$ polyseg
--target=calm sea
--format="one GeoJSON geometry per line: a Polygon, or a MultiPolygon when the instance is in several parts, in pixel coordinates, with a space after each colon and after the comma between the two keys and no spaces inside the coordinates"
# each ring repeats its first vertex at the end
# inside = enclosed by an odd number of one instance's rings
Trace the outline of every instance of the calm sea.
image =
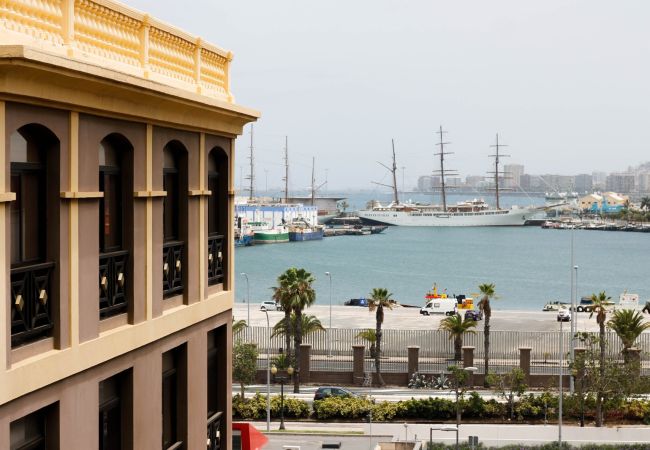
{"type": "MultiPolygon", "coordinates": [[[[494,304],[494,309],[540,310],[548,300],[570,300],[571,258],[571,236],[574,236],[574,261],[578,267],[578,295],[583,296],[604,290],[615,299],[625,290],[640,294],[642,301],[650,300],[650,233],[638,233],[576,230],[547,230],[536,227],[451,228],[390,227],[381,234],[366,236],[342,236],[316,241],[237,248],[235,255],[237,275],[236,302],[243,302],[246,296],[246,280],[238,273],[247,272],[250,283],[251,304],[270,297],[278,275],[291,266],[304,267],[316,277],[317,304],[329,304],[329,280],[324,272],[332,273],[332,303],[337,305],[350,298],[367,296],[373,287],[385,287],[402,303],[421,305],[427,290],[435,283],[449,293],[475,294],[480,283],[495,283],[499,298],[494,304]]],[[[530,204],[543,202],[543,199],[515,200],[511,203],[530,204]]]]}

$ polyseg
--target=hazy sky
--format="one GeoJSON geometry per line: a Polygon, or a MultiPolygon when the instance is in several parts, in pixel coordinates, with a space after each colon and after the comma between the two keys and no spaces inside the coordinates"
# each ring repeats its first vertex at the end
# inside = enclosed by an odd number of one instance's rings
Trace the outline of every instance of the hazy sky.
{"type": "MultiPolygon", "coordinates": [[[[231,69],[232,89],[238,103],[260,110],[263,116],[255,126],[257,189],[264,189],[267,175],[269,188],[282,185],[284,135],[289,136],[292,189],[304,188],[310,183],[312,155],[316,157],[316,177],[321,183],[328,176],[329,189],[372,188],[371,180],[388,182],[388,174],[376,161],[389,163],[391,138],[395,138],[400,178],[404,167],[407,188],[434,169],[433,155],[439,124],[448,131],[449,166],[464,175],[484,175],[489,168],[488,154],[497,132],[508,146],[509,162],[524,164],[527,172],[571,174],[596,170],[617,171],[650,159],[650,1],[549,0],[539,1],[327,0],[241,0],[231,1],[125,0],[130,5],[234,52],[235,57],[231,69]]],[[[237,143],[237,180],[241,169],[248,173],[249,126],[237,143]]]]}

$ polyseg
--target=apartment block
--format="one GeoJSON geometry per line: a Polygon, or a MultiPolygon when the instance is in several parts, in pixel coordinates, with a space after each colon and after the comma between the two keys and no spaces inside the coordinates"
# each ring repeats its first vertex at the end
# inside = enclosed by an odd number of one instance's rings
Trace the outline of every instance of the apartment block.
{"type": "Polygon", "coordinates": [[[0,287],[5,305],[0,311],[0,449],[110,450],[206,449],[231,449],[231,354],[232,350],[234,142],[246,123],[256,120],[258,112],[236,104],[230,91],[229,67],[233,54],[112,0],[10,0],[0,3],[0,252],[0,287]]]}

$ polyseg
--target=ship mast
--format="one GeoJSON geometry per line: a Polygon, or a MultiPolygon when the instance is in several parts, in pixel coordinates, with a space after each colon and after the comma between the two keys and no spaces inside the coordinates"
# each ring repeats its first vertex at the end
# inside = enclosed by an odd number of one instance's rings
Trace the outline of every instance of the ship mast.
{"type": "Polygon", "coordinates": [[[254,157],[253,134],[253,124],[251,124],[251,128],[250,135],[251,133],[250,146],[250,153],[249,157],[250,163],[250,175],[245,178],[250,181],[249,192],[249,201],[253,202],[254,196],[254,157]]]}
{"type": "Polygon", "coordinates": [[[392,139],[392,153],[393,159],[392,168],[378,161],[378,163],[384,167],[390,172],[392,173],[392,178],[393,182],[391,186],[383,183],[375,182],[371,183],[392,188],[393,192],[394,200],[394,204],[397,205],[399,204],[399,199],[398,194],[396,172],[397,172],[397,168],[395,150],[394,139],[392,139]]]}
{"type": "Polygon", "coordinates": [[[505,157],[509,157],[509,155],[500,154],[499,149],[508,145],[500,144],[499,141],[499,136],[497,132],[496,137],[496,144],[489,147],[495,148],[495,154],[489,156],[494,158],[494,172],[488,172],[494,174],[495,180],[496,209],[499,210],[500,208],[499,185],[499,175],[502,175],[505,180],[505,172],[499,170],[500,158],[505,157]]]}
{"type": "Polygon", "coordinates": [[[285,154],[284,158],[285,162],[285,175],[283,179],[285,183],[284,196],[284,204],[288,204],[289,177],[289,173],[288,152],[288,136],[285,136],[285,154]]]}
{"type": "Polygon", "coordinates": [[[313,157],[312,164],[311,188],[311,206],[315,205],[314,204],[316,187],[315,189],[315,174],[314,176],[315,168],[315,157],[313,157]]]}
{"type": "Polygon", "coordinates": [[[441,189],[441,195],[443,206],[443,211],[447,213],[446,187],[446,183],[445,179],[447,175],[452,175],[456,174],[456,171],[451,169],[445,169],[444,162],[445,164],[445,155],[453,154],[453,152],[449,152],[445,151],[444,146],[451,143],[449,142],[444,142],[444,136],[447,132],[443,130],[441,125],[436,133],[439,134],[439,143],[437,144],[440,148],[438,153],[434,153],[435,156],[439,156],[440,164],[440,170],[434,170],[434,173],[440,173],[441,189]]]}

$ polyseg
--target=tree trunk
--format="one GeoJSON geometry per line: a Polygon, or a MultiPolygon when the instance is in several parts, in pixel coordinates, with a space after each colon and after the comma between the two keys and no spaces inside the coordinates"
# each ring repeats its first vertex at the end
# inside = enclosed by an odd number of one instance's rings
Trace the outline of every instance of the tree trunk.
{"type": "Polygon", "coordinates": [[[491,314],[489,310],[486,310],[484,316],[484,370],[484,387],[489,387],[488,379],[489,369],[489,354],[490,340],[489,336],[490,330],[490,318],[491,314]]]}
{"type": "Polygon", "coordinates": [[[242,382],[240,382],[241,395],[242,401],[245,397],[245,384],[242,382]]]}
{"type": "Polygon", "coordinates": [[[376,319],[376,349],[375,358],[376,380],[376,384],[381,387],[385,386],[384,380],[381,375],[380,366],[381,344],[382,334],[383,310],[383,306],[377,306],[376,319]]]}
{"type": "Polygon", "coordinates": [[[290,318],[291,311],[290,307],[285,310],[285,347],[284,351],[288,362],[291,360],[291,342],[292,326],[290,318]]]}
{"type": "MultiPolygon", "coordinates": [[[[605,376],[605,352],[606,348],[605,335],[605,325],[604,321],[599,322],[600,332],[600,357],[599,366],[600,380],[599,384],[601,387],[604,382],[605,376]]],[[[603,417],[603,393],[601,388],[599,388],[597,393],[596,406],[596,427],[602,427],[604,422],[603,417]]]]}
{"type": "Polygon", "coordinates": [[[294,338],[295,367],[293,376],[294,386],[294,393],[300,393],[300,355],[301,351],[300,347],[302,342],[302,310],[295,310],[296,326],[294,338]]]}
{"type": "Polygon", "coordinates": [[[462,357],[461,352],[462,354],[462,336],[455,336],[454,339],[455,361],[461,361],[462,357]]]}

